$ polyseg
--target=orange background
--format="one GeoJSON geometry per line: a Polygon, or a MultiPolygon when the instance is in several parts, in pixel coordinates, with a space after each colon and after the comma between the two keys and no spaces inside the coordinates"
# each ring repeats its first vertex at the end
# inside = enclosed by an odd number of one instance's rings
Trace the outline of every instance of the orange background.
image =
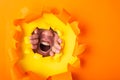
{"type": "Polygon", "coordinates": [[[11,66],[10,65],[11,63],[8,56],[8,50],[9,52],[8,46],[10,45],[11,39],[9,39],[13,36],[11,36],[13,28],[13,20],[14,20],[20,16],[22,11],[20,10],[23,8],[26,10],[27,7],[29,10],[29,14],[33,13],[37,13],[41,11],[42,6],[45,6],[59,8],[64,8],[70,13],[74,16],[77,17],[78,21],[80,21],[81,29],[81,43],[85,43],[88,45],[86,51],[81,56],[81,63],[80,76],[79,76],[81,80],[120,80],[120,32],[120,1],[118,0],[44,0],[0,0],[0,48],[0,80],[11,80],[10,71],[11,66]]]}

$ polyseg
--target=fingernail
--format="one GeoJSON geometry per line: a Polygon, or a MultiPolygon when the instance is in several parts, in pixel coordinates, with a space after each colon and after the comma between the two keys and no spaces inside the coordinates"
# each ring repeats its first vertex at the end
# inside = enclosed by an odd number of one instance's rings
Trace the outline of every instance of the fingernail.
{"type": "Polygon", "coordinates": [[[59,41],[57,42],[62,43],[62,40],[60,39],[57,40],[59,41]]]}
{"type": "Polygon", "coordinates": [[[36,34],[38,32],[37,29],[33,32],[36,34]]]}
{"type": "Polygon", "coordinates": [[[52,52],[50,52],[50,56],[54,56],[54,53],[52,52]]]}
{"type": "Polygon", "coordinates": [[[58,53],[61,51],[57,50],[54,52],[58,53]]]}

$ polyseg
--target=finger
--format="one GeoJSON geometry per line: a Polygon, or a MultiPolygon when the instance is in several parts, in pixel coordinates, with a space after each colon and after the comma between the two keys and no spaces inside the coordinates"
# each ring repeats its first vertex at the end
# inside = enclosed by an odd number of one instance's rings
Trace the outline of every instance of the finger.
{"type": "Polygon", "coordinates": [[[54,53],[56,49],[53,47],[52,46],[52,50],[54,53]]]}
{"type": "Polygon", "coordinates": [[[33,49],[37,49],[37,45],[32,45],[31,49],[32,48],[33,49]]]}
{"type": "Polygon", "coordinates": [[[34,35],[30,36],[30,40],[39,38],[39,35],[37,34],[32,34],[34,35]]]}
{"type": "Polygon", "coordinates": [[[39,40],[37,39],[33,39],[35,40],[30,40],[30,43],[34,45],[34,44],[38,44],[39,40]]]}
{"type": "Polygon", "coordinates": [[[60,39],[57,40],[60,45],[62,43],[62,39],[58,38],[60,39]]]}
{"type": "Polygon", "coordinates": [[[55,42],[54,47],[59,50],[61,49],[61,46],[57,43],[56,44],[55,42]]]}
{"type": "Polygon", "coordinates": [[[59,37],[58,36],[55,32],[54,35],[55,33],[54,40],[55,41],[57,41],[59,37]]]}
{"type": "Polygon", "coordinates": [[[57,34],[55,34],[54,41],[54,43],[58,42],[56,43],[61,44],[62,42],[62,38],[61,40],[57,34]]]}
{"type": "Polygon", "coordinates": [[[54,47],[52,47],[52,51],[55,53],[59,53],[61,51],[59,50],[54,47]]]}
{"type": "Polygon", "coordinates": [[[54,52],[52,51],[50,51],[49,55],[52,56],[54,56],[54,52]]]}
{"type": "Polygon", "coordinates": [[[38,34],[39,31],[38,28],[33,31],[35,32],[33,33],[38,34]]]}

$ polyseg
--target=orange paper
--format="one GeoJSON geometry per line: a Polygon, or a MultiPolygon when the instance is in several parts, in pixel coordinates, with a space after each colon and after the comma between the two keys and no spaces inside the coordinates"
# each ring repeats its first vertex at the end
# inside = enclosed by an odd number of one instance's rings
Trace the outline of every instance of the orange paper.
{"type": "MultiPolygon", "coordinates": [[[[9,53],[11,52],[10,45],[16,45],[11,43],[15,28],[14,25],[14,21],[15,19],[19,19],[25,16],[31,19],[32,17],[34,17],[29,15],[33,14],[38,16],[38,14],[42,14],[41,12],[43,8],[49,9],[50,8],[56,8],[60,10],[63,8],[69,12],[73,17],[70,22],[75,19],[80,22],[79,24],[80,32],[80,35],[78,35],[80,39],[78,44],[82,44],[83,43],[87,46],[83,54],[79,55],[80,63],[80,68],[75,69],[79,71],[78,75],[75,71],[72,75],[72,77],[78,76],[76,77],[79,77],[74,79],[79,80],[119,80],[120,78],[120,50],[120,46],[119,48],[120,42],[120,15],[120,1],[118,0],[97,0],[99,1],[93,0],[82,0],[78,1],[70,0],[52,0],[54,1],[46,0],[29,0],[25,1],[17,0],[3,0],[5,1],[0,1],[0,26],[1,24],[0,31],[0,59],[0,80],[12,80],[11,68],[12,69],[13,68],[12,64],[9,53]],[[26,15],[21,16],[19,15],[24,14],[26,15]]],[[[23,80],[31,79],[31,77],[26,76],[23,80]]],[[[32,75],[32,73],[29,73],[29,75],[36,76],[38,75],[32,75]]],[[[19,58],[15,57],[15,61],[19,58]]],[[[54,76],[53,80],[57,78],[55,77],[54,76]]],[[[54,10],[56,14],[58,12],[54,10]]],[[[65,17],[65,21],[67,18],[69,17],[65,17]]],[[[76,32],[77,35],[79,32],[76,32]]],[[[60,19],[63,20],[64,22],[64,19],[60,19]]],[[[19,36],[14,36],[17,37],[19,36]]],[[[75,51],[78,52],[80,51],[75,51]]],[[[79,54],[74,54],[77,55],[79,54]]],[[[72,74],[67,74],[70,75],[72,74]]]]}

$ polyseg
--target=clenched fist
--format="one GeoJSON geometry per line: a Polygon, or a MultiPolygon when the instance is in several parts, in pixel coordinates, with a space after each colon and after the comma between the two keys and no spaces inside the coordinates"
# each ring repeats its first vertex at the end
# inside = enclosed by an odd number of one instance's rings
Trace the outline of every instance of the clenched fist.
{"type": "Polygon", "coordinates": [[[34,53],[38,53],[44,56],[44,57],[47,56],[54,56],[55,53],[59,53],[61,49],[61,46],[60,45],[62,41],[59,37],[57,33],[50,28],[49,30],[45,29],[42,29],[36,28],[33,32],[31,36],[30,37],[30,41],[32,45],[32,51],[33,49],[34,53]]]}

